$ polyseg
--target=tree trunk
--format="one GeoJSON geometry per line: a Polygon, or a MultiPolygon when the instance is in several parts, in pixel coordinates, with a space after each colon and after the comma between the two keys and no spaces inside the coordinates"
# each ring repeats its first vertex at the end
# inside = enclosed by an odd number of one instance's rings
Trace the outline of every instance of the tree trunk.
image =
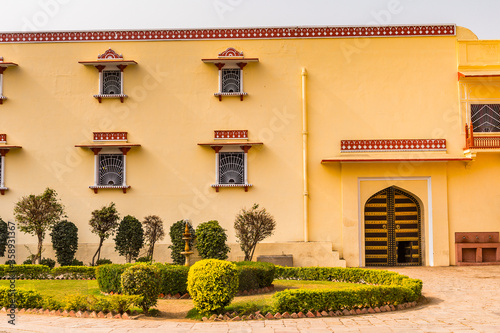
{"type": "Polygon", "coordinates": [[[149,250],[148,251],[148,256],[151,261],[152,261],[154,249],[154,245],[156,244],[152,243],[150,246],[149,250]]]}
{"type": "Polygon", "coordinates": [[[34,264],[36,263],[41,264],[42,249],[43,241],[43,235],[38,235],[38,239],[37,252],[35,256],[32,261],[33,265],[34,264]]]}
{"type": "Polygon", "coordinates": [[[101,237],[100,241],[99,246],[97,250],[92,259],[92,266],[96,265],[95,264],[95,258],[97,255],[97,260],[101,259],[100,258],[100,251],[103,243],[103,239],[101,237]]]}

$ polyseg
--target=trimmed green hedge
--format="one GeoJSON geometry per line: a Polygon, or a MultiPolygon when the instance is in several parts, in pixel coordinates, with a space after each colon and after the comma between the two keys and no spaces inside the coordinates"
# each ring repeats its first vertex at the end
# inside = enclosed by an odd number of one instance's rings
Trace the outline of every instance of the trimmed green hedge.
{"type": "MultiPolygon", "coordinates": [[[[83,266],[64,266],[51,269],[47,266],[43,265],[35,265],[28,264],[24,265],[15,265],[13,266],[16,279],[48,279],[60,277],[68,279],[91,279],[95,278],[95,267],[83,266]]],[[[0,265],[0,278],[6,278],[10,277],[11,273],[10,265],[0,265]]]]}
{"type": "Polygon", "coordinates": [[[160,271],[160,294],[169,295],[167,294],[174,295],[178,293],[182,295],[187,292],[187,280],[189,269],[189,267],[184,266],[167,264],[155,263],[154,266],[158,267],[160,271]]]}
{"type": "Polygon", "coordinates": [[[363,285],[347,289],[337,290],[325,289],[307,290],[301,289],[278,292],[274,295],[276,311],[281,312],[294,312],[314,310],[319,311],[325,311],[380,306],[386,304],[398,305],[402,303],[416,301],[421,296],[422,280],[415,279],[393,272],[378,270],[355,268],[306,267],[301,268],[276,266],[276,279],[313,280],[359,283],[363,285]]]}
{"type": "MultiPolygon", "coordinates": [[[[38,308],[42,306],[43,302],[43,298],[41,294],[37,291],[33,290],[27,290],[16,288],[15,290],[15,294],[16,308],[38,308]]],[[[0,287],[0,307],[10,308],[12,304],[12,298],[11,291],[9,287],[0,287]]]]}
{"type": "Polygon", "coordinates": [[[63,277],[69,279],[94,279],[96,276],[96,267],[90,266],[64,266],[58,267],[52,269],[50,273],[54,278],[59,277],[63,277]]]}
{"type": "Polygon", "coordinates": [[[271,286],[274,280],[275,272],[275,267],[272,263],[260,262],[240,261],[242,262],[234,262],[235,266],[236,265],[239,277],[239,291],[251,290],[271,286]]]}
{"type": "Polygon", "coordinates": [[[136,264],[107,264],[96,267],[96,273],[95,273],[99,288],[102,292],[109,293],[109,292],[120,293],[122,292],[121,285],[121,274],[129,267],[136,264]]]}
{"type": "MultiPolygon", "coordinates": [[[[14,270],[16,279],[46,279],[50,277],[50,273],[51,269],[47,266],[43,265],[22,264],[24,265],[13,265],[14,270]]],[[[10,265],[0,265],[0,277],[10,277],[11,271],[10,265]]]]}

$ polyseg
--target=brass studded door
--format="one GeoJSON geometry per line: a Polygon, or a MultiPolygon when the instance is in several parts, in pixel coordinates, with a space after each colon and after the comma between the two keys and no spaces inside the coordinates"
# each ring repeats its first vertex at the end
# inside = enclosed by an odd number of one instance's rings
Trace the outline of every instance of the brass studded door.
{"type": "Polygon", "coordinates": [[[365,266],[416,266],[422,264],[421,255],[421,225],[420,206],[417,200],[410,195],[394,187],[390,187],[377,193],[367,201],[364,212],[365,218],[365,266]]]}

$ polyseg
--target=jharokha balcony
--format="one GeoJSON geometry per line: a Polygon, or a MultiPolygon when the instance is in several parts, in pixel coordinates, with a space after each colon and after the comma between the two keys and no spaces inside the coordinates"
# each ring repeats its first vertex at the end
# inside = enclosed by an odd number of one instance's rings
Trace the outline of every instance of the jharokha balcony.
{"type": "Polygon", "coordinates": [[[491,149],[498,150],[500,149],[500,136],[492,136],[488,135],[476,136],[474,135],[473,126],[471,123],[470,128],[466,123],[465,128],[466,145],[464,150],[474,150],[478,149],[483,150],[491,149]]]}

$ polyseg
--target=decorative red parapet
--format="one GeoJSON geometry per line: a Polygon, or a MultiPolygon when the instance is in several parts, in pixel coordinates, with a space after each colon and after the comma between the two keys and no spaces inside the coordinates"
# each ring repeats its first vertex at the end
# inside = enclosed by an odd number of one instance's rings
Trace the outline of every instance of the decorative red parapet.
{"type": "Polygon", "coordinates": [[[465,135],[466,143],[465,150],[474,149],[500,149],[500,136],[485,136],[475,137],[474,135],[473,126],[474,125],[470,124],[470,128],[467,123],[465,126],[465,135]]]}
{"type": "Polygon", "coordinates": [[[248,141],[248,130],[215,130],[214,133],[214,139],[247,139],[248,141]]]}
{"type": "Polygon", "coordinates": [[[456,265],[458,266],[473,265],[500,265],[500,251],[499,232],[455,232],[455,247],[456,265]]]}
{"type": "Polygon", "coordinates": [[[396,140],[341,140],[341,152],[374,152],[397,151],[446,151],[446,139],[398,139],[396,140]]]}
{"type": "Polygon", "coordinates": [[[93,140],[94,142],[99,141],[127,141],[127,132],[93,132],[93,140]]]}

